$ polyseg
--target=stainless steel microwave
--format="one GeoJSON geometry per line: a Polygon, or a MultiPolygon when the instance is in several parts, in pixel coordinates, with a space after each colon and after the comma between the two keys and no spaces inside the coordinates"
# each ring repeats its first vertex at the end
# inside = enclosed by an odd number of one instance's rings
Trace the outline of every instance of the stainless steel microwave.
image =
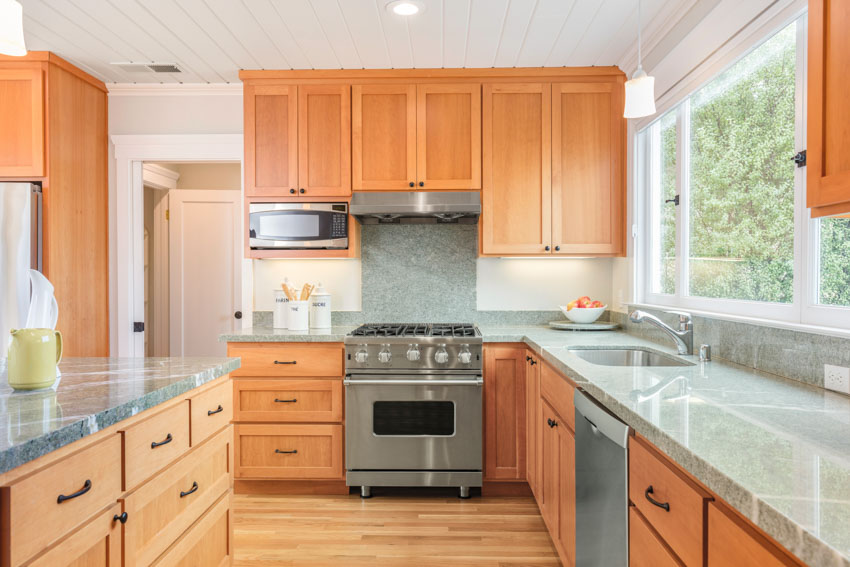
{"type": "Polygon", "coordinates": [[[347,203],[250,203],[249,208],[249,245],[251,249],[327,249],[342,250],[349,249],[348,234],[349,220],[347,203]]]}

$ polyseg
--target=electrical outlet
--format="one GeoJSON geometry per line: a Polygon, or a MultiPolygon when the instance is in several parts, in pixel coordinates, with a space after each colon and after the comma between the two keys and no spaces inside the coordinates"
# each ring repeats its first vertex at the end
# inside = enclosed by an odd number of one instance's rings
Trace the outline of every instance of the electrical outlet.
{"type": "Polygon", "coordinates": [[[831,390],[847,394],[850,394],[850,368],[826,364],[824,366],[824,384],[825,388],[831,390]]]}

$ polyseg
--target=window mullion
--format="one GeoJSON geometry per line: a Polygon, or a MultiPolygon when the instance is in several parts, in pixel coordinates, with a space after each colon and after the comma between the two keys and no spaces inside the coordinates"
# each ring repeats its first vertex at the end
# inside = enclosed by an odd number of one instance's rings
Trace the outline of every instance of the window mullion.
{"type": "Polygon", "coordinates": [[[689,99],[685,99],[678,109],[677,114],[677,170],[676,175],[677,193],[680,199],[679,204],[676,208],[676,292],[677,302],[681,304],[688,293],[688,223],[689,197],[688,193],[689,177],[689,149],[690,103],[689,99]]]}

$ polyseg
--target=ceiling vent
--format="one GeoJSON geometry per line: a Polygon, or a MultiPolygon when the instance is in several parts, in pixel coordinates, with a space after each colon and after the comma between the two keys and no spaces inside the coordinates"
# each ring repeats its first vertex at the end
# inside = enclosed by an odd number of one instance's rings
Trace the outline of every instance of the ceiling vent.
{"type": "Polygon", "coordinates": [[[128,73],[182,73],[181,69],[176,64],[170,63],[153,62],[149,63],[123,62],[110,63],[128,73]]]}

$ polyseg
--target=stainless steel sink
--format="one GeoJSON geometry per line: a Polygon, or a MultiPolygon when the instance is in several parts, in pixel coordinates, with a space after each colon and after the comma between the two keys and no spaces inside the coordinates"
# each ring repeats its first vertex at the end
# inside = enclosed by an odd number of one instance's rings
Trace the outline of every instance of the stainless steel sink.
{"type": "Polygon", "coordinates": [[[666,355],[639,349],[570,349],[570,352],[586,361],[596,365],[612,366],[691,366],[691,364],[666,355]]]}

